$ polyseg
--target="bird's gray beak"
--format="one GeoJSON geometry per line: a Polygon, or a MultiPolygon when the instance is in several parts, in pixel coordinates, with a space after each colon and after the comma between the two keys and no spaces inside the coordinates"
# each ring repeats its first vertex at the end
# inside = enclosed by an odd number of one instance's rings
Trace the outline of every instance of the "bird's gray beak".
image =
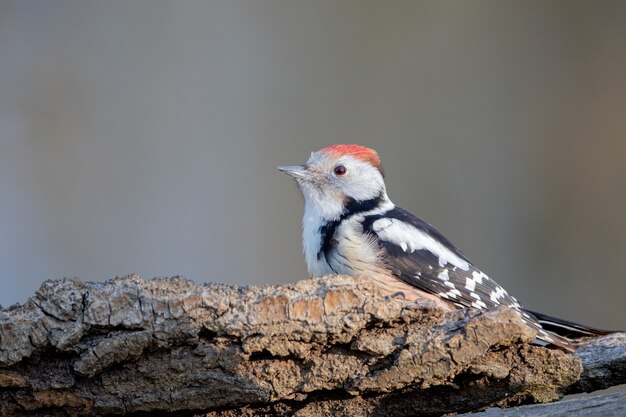
{"type": "Polygon", "coordinates": [[[293,177],[298,180],[303,179],[309,179],[312,175],[305,165],[297,165],[295,166],[281,166],[277,167],[278,170],[287,174],[293,177]]]}

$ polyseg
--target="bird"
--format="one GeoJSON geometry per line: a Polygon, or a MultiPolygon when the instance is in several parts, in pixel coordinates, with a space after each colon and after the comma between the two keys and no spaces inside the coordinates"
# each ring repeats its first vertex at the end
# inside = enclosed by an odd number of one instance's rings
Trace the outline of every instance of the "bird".
{"type": "Polygon", "coordinates": [[[311,277],[337,274],[367,277],[385,294],[395,298],[399,297],[407,300],[428,299],[446,311],[462,308],[483,310],[505,306],[517,312],[525,324],[536,331],[536,343],[572,352],[576,350],[575,338],[602,335],[610,332],[561,319],[526,309],[516,299],[469,260],[465,255],[434,227],[393,203],[387,194],[381,160],[376,150],[356,144],[335,144],[312,153],[305,165],[279,166],[278,169],[294,178],[304,198],[304,213],[302,221],[302,245],[308,272],[311,277]]]}

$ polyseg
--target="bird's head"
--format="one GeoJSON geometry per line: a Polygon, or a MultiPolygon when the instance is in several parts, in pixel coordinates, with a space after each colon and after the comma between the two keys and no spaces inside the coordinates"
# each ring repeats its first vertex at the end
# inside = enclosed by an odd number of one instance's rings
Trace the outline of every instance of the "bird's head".
{"type": "Polygon", "coordinates": [[[383,202],[387,200],[380,158],[375,150],[357,145],[340,144],[327,147],[311,154],[305,165],[277,167],[280,171],[284,172],[295,178],[304,196],[307,207],[317,211],[328,219],[338,218],[345,212],[348,205],[378,199],[383,202]]]}

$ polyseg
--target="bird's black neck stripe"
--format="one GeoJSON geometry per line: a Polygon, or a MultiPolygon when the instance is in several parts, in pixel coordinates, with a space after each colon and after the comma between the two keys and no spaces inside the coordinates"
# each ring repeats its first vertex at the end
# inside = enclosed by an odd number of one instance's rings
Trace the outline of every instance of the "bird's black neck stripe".
{"type": "Polygon", "coordinates": [[[380,206],[384,200],[383,193],[381,193],[374,198],[367,200],[357,200],[350,198],[344,206],[344,210],[339,219],[328,222],[321,226],[319,230],[321,235],[321,247],[317,254],[318,261],[323,255],[328,257],[328,253],[332,250],[334,235],[337,228],[342,221],[356,214],[370,211],[380,206]]]}

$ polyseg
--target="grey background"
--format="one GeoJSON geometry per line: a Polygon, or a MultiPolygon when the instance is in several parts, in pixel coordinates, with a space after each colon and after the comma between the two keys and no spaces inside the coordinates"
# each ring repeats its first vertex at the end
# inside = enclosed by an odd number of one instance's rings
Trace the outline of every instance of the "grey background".
{"type": "Polygon", "coordinates": [[[0,304],[23,302],[46,279],[75,276],[85,280],[101,280],[134,272],[147,277],[182,274],[198,282],[219,281],[237,284],[283,283],[307,277],[300,246],[301,197],[292,181],[275,170],[276,165],[304,163],[310,152],[333,143],[357,143],[377,148],[383,159],[390,196],[396,203],[434,224],[473,260],[528,307],[599,326],[626,328],[624,263],[626,243],[626,4],[622,1],[186,1],[58,1],[0,0],[0,304]]]}

